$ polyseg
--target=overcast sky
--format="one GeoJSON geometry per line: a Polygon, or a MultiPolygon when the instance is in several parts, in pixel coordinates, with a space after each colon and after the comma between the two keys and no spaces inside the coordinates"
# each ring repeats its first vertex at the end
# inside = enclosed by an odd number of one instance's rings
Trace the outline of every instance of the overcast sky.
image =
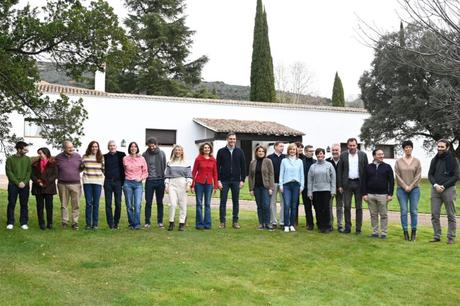
{"type": "MultiPolygon", "coordinates": [[[[304,62],[313,76],[312,92],[325,97],[331,97],[334,74],[337,70],[343,82],[346,98],[356,97],[360,92],[357,83],[364,70],[368,69],[373,57],[373,50],[359,41],[358,26],[360,18],[384,31],[391,31],[399,29],[398,5],[397,0],[264,0],[269,26],[269,35],[274,65],[281,63],[287,66],[297,61],[304,62]]],[[[203,71],[203,78],[207,81],[222,81],[229,84],[249,85],[254,21],[256,0],[186,0],[187,25],[195,31],[192,58],[207,55],[210,59],[203,71]]],[[[119,1],[110,1],[121,15],[124,9],[119,1]]]]}
{"type": "MultiPolygon", "coordinates": [[[[359,41],[358,26],[360,18],[384,31],[393,31],[399,29],[398,5],[396,0],[264,0],[268,20],[270,41],[274,65],[283,64],[287,66],[295,62],[304,62],[313,76],[313,83],[310,88],[310,92],[325,97],[331,97],[333,80],[336,70],[341,77],[347,100],[357,97],[360,91],[357,83],[364,70],[368,69],[373,57],[373,50],[359,41]]],[[[195,32],[191,60],[205,54],[210,59],[202,74],[205,81],[222,81],[229,84],[242,85],[249,85],[254,21],[256,0],[186,0],[187,25],[195,32]]],[[[124,0],[108,0],[122,18],[127,14],[123,4],[124,0]]],[[[43,0],[28,0],[33,4],[43,4],[43,0]]]]}

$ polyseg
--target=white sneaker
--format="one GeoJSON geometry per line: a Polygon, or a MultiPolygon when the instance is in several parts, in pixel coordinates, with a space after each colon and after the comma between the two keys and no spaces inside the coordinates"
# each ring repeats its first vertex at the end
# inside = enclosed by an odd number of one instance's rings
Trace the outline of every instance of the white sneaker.
{"type": "Polygon", "coordinates": [[[290,227],[290,231],[293,232],[295,232],[296,231],[294,227],[294,226],[291,225],[290,227]]]}
{"type": "Polygon", "coordinates": [[[14,224],[8,224],[6,227],[7,230],[12,230],[14,226],[12,225],[14,224]]]}
{"type": "Polygon", "coordinates": [[[24,230],[28,230],[29,228],[27,224],[23,224],[25,225],[21,225],[21,228],[24,230]]]}
{"type": "Polygon", "coordinates": [[[284,227],[284,232],[289,232],[289,227],[287,226],[284,227]]]}

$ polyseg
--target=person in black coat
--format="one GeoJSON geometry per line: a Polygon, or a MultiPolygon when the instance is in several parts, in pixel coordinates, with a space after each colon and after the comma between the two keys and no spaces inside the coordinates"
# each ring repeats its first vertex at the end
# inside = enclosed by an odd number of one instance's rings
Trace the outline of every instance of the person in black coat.
{"type": "Polygon", "coordinates": [[[51,157],[50,150],[45,147],[37,149],[39,159],[32,163],[32,167],[31,178],[33,183],[32,186],[32,193],[36,198],[36,202],[38,221],[41,230],[45,230],[46,227],[52,230],[53,218],[53,197],[57,192],[56,185],[56,181],[58,173],[57,164],[53,157],[51,157]],[[46,210],[46,226],[45,228],[44,212],[44,207],[46,210]]]}
{"type": "Polygon", "coordinates": [[[224,229],[226,226],[226,204],[229,190],[231,190],[232,196],[232,216],[233,228],[237,229],[241,228],[238,222],[239,216],[239,197],[240,189],[243,188],[246,175],[246,165],[244,153],[240,148],[236,147],[236,134],[232,132],[227,134],[227,145],[224,147],[218,150],[216,160],[217,160],[218,178],[218,186],[221,191],[220,196],[220,206],[219,210],[220,222],[219,228],[224,229]]]}
{"type": "Polygon", "coordinates": [[[105,205],[107,223],[110,229],[119,229],[118,225],[120,220],[121,213],[122,188],[125,178],[125,172],[123,164],[123,159],[126,155],[124,152],[118,151],[115,141],[111,140],[108,144],[108,153],[104,154],[104,183],[105,205]],[[112,195],[115,203],[115,209],[113,214],[112,205],[112,195]]]}

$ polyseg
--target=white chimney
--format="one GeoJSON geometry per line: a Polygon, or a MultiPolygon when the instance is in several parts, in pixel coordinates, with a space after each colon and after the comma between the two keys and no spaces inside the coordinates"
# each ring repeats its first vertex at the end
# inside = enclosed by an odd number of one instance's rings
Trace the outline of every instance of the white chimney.
{"type": "Polygon", "coordinates": [[[105,68],[105,64],[104,67],[104,71],[99,71],[98,69],[95,73],[95,90],[105,92],[105,75],[106,77],[105,68]]]}

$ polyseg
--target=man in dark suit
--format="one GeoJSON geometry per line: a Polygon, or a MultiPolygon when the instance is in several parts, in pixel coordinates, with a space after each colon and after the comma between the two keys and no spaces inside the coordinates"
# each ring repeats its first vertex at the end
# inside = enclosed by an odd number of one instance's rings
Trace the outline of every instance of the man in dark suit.
{"type": "Polygon", "coordinates": [[[356,219],[356,234],[361,234],[362,218],[362,191],[363,187],[362,185],[365,181],[365,169],[368,163],[368,159],[366,153],[358,150],[358,141],[354,138],[349,138],[347,141],[347,146],[348,150],[344,152],[340,155],[340,160],[337,169],[338,179],[337,183],[338,191],[344,195],[344,205],[345,227],[343,233],[350,233],[352,224],[351,221],[351,204],[353,195],[355,199],[356,219]]]}

